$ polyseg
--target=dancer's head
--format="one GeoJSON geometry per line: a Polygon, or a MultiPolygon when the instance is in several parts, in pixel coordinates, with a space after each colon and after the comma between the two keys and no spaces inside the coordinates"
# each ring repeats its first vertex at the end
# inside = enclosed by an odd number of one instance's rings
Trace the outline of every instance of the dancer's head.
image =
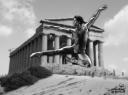
{"type": "Polygon", "coordinates": [[[74,26],[81,25],[84,23],[85,23],[82,17],[80,16],[74,16],[74,26]]]}

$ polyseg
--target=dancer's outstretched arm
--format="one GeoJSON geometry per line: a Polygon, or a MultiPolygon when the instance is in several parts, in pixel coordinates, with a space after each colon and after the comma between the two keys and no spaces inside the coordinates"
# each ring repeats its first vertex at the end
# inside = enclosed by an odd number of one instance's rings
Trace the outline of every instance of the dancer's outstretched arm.
{"type": "Polygon", "coordinates": [[[73,52],[73,46],[68,46],[55,50],[51,50],[38,52],[33,53],[29,56],[32,58],[33,57],[41,57],[43,55],[51,55],[52,57],[52,55],[65,54],[72,54],[73,52]]]}
{"type": "Polygon", "coordinates": [[[107,7],[107,5],[103,5],[103,6],[99,8],[96,12],[87,23],[85,28],[89,29],[95,22],[98,18],[99,17],[101,12],[105,10],[107,7]]]}

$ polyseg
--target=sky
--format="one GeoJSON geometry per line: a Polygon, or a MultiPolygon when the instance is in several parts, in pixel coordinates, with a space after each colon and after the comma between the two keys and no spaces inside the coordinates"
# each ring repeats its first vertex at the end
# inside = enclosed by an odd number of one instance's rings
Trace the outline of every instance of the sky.
{"type": "Polygon", "coordinates": [[[108,4],[108,9],[103,12],[100,16],[95,23],[95,25],[105,30],[104,35],[105,42],[104,43],[104,57],[103,55],[105,67],[111,70],[115,69],[118,74],[122,74],[120,73],[123,72],[127,75],[128,75],[128,69],[127,71],[128,65],[128,35],[128,0],[0,0],[0,10],[1,8],[0,15],[0,75],[3,75],[8,73],[9,65],[9,56],[10,50],[13,50],[20,45],[35,33],[35,29],[40,25],[39,21],[42,19],[49,18],[61,18],[74,17],[74,15],[80,15],[85,19],[83,20],[88,21],[89,19],[94,13],[98,8],[104,4],[108,4]]]}

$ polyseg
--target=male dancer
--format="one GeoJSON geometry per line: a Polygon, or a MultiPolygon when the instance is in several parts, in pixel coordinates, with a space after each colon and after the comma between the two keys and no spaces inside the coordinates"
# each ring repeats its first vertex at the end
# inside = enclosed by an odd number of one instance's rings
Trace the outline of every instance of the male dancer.
{"type": "MultiPolygon", "coordinates": [[[[89,29],[94,23],[99,16],[101,12],[102,11],[106,9],[107,7],[108,6],[104,6],[98,9],[98,10],[91,18],[86,24],[81,16],[74,16],[74,23],[73,23],[76,28],[74,32],[73,33],[72,37],[74,41],[74,44],[71,46],[67,46],[56,50],[52,50],[37,52],[31,54],[30,56],[31,58],[34,57],[41,57],[43,55],[52,55],[63,54],[61,55],[66,54],[70,54],[76,57],[74,58],[77,60],[79,59],[84,60],[82,64],[83,66],[87,64],[91,65],[91,61],[89,57],[87,56],[85,52],[86,50],[86,46],[88,39],[89,33],[88,29],[89,31],[89,29]]],[[[75,64],[82,65],[81,64],[81,63],[79,64],[79,60],[78,63],[75,64]]]]}

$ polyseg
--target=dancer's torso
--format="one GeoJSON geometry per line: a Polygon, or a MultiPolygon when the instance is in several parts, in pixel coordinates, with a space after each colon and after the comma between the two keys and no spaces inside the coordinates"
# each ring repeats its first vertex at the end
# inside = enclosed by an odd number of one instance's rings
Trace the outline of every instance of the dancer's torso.
{"type": "Polygon", "coordinates": [[[76,29],[76,30],[73,34],[74,45],[73,43],[74,47],[74,51],[75,53],[82,52],[86,50],[86,46],[88,38],[88,30],[87,30],[83,27],[80,29],[76,29]]]}

